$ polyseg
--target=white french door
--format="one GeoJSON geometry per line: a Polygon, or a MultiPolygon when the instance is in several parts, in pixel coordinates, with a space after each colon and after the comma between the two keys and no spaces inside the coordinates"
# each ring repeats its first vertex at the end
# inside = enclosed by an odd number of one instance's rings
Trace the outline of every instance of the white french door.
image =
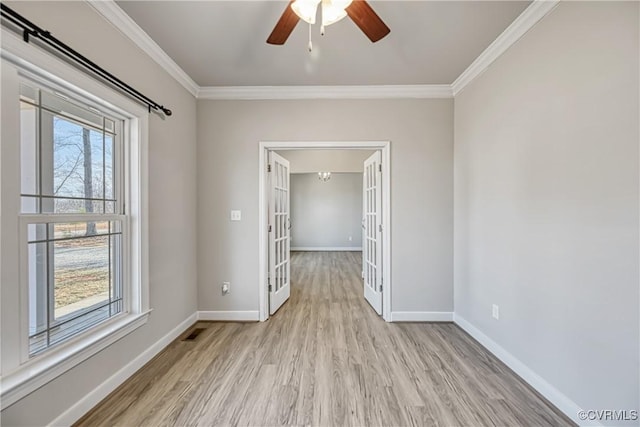
{"type": "Polygon", "coordinates": [[[268,282],[270,315],[274,314],[288,299],[290,295],[290,230],[291,226],[290,217],[290,174],[289,161],[280,156],[274,152],[269,151],[268,167],[269,183],[269,223],[268,227],[269,235],[269,269],[268,282]]]}
{"type": "Polygon", "coordinates": [[[382,312],[382,206],[381,151],[377,151],[364,162],[363,186],[363,263],[364,297],[380,316],[382,312]]]}

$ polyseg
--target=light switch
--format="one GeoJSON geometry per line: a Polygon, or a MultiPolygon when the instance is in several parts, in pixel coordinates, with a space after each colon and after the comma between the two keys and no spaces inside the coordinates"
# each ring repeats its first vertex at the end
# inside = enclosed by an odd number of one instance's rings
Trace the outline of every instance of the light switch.
{"type": "Polygon", "coordinates": [[[241,221],[241,211],[239,210],[231,210],[230,216],[230,220],[233,221],[241,221]]]}

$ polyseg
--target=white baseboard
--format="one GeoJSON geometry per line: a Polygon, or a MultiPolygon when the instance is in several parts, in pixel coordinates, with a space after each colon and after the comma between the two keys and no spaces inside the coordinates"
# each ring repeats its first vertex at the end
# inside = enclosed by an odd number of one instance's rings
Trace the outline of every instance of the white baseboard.
{"type": "MultiPolygon", "coordinates": [[[[53,426],[69,426],[78,420],[129,378],[198,320],[241,321],[259,321],[259,311],[199,311],[190,316],[137,357],[76,403],[65,411],[49,424],[53,426]]],[[[391,318],[392,322],[448,322],[452,321],[469,334],[566,415],[579,425],[598,426],[603,425],[594,421],[589,422],[578,418],[578,414],[582,408],[537,374],[522,362],[462,317],[451,312],[391,312],[391,318]]]]}
{"type": "Polygon", "coordinates": [[[49,424],[51,426],[69,426],[77,421],[135,373],[197,321],[197,313],[194,313],[182,322],[159,340],[130,362],[72,406],[65,411],[49,424]]]}
{"type": "Polygon", "coordinates": [[[290,250],[293,251],[362,251],[362,247],[291,247],[290,250]]]}
{"type": "Polygon", "coordinates": [[[259,321],[259,311],[197,311],[198,320],[219,321],[259,321]]]}
{"type": "Polygon", "coordinates": [[[391,321],[394,322],[453,322],[453,312],[414,312],[396,311],[391,312],[391,321]]]}
{"type": "Polygon", "coordinates": [[[541,377],[530,368],[458,314],[454,314],[454,323],[464,330],[489,351],[511,369],[526,382],[577,424],[581,426],[602,426],[598,422],[578,419],[578,415],[582,408],[541,377]]]}

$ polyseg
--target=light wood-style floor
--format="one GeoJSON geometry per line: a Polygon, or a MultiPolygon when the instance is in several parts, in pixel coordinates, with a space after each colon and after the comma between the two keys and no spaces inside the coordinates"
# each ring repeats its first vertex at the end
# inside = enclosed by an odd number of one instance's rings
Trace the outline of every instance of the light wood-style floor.
{"type": "Polygon", "coordinates": [[[112,426],[164,425],[189,426],[235,425],[268,426],[286,425],[355,426],[488,426],[573,425],[562,415],[480,345],[453,324],[385,323],[364,301],[360,271],[361,253],[341,252],[300,252],[292,254],[292,297],[269,321],[262,323],[197,323],[197,327],[206,328],[195,341],[175,341],[80,421],[77,426],[112,426]]]}

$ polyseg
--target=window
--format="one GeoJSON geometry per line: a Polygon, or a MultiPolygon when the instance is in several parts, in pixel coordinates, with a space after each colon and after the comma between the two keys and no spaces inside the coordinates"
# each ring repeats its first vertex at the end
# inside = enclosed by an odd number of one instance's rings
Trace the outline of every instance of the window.
{"type": "Polygon", "coordinates": [[[123,225],[127,220],[121,198],[122,192],[121,163],[123,121],[28,80],[22,80],[20,90],[21,214],[26,226],[26,235],[21,236],[22,243],[27,243],[27,266],[29,311],[29,355],[33,356],[103,321],[123,312],[123,225]]]}
{"type": "Polygon", "coordinates": [[[0,104],[2,115],[0,157],[0,349],[0,410],[5,408],[145,324],[149,316],[147,221],[147,154],[148,110],[20,38],[3,31],[1,55],[2,61],[0,104]]]}

